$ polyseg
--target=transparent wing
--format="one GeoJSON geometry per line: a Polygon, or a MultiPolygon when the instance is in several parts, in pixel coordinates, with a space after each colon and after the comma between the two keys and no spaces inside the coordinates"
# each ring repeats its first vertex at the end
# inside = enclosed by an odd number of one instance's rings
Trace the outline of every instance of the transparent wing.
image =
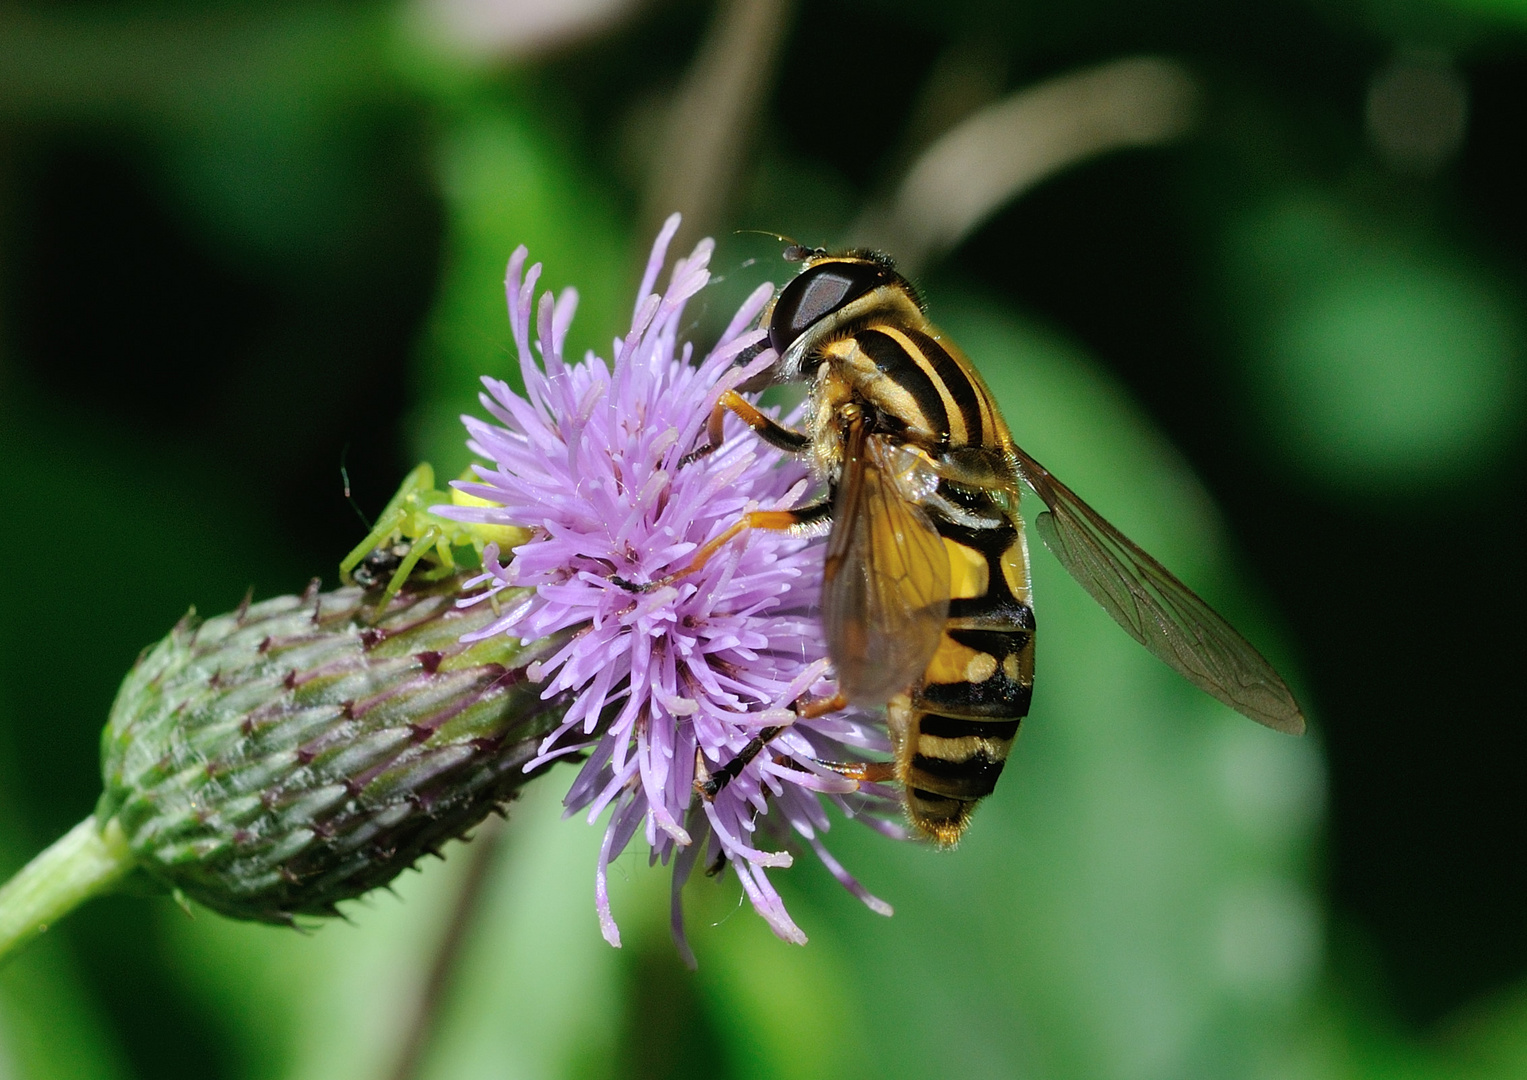
{"type": "Polygon", "coordinates": [[[837,671],[840,690],[855,704],[874,707],[913,685],[921,676],[940,641],[949,606],[950,568],[944,544],[928,516],[908,495],[926,485],[932,467],[921,457],[865,432],[861,423],[851,427],[834,508],[834,522],[827,550],[822,605],[829,652],[837,671]]]}
{"type": "Polygon", "coordinates": [[[1249,718],[1283,733],[1300,734],[1305,730],[1305,720],[1289,688],[1265,658],[1197,595],[1021,450],[1014,448],[1021,477],[1049,508],[1034,523],[1043,540],[1066,569],[1132,637],[1196,685],[1249,718]]]}

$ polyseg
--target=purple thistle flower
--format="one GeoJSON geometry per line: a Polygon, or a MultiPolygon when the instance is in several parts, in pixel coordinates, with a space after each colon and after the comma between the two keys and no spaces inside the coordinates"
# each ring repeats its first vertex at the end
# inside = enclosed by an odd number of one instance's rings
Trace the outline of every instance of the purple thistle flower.
{"type": "Polygon", "coordinates": [[[709,238],[675,264],[665,294],[652,292],[680,218],[670,217],[651,251],[628,335],[613,342],[613,365],[590,353],[582,363],[567,364],[562,347],[577,301],[575,290],[543,295],[535,323],[541,366],[532,358],[531,307],[540,264],[524,270],[527,252],[519,247],[509,262],[505,286],[526,394],[485,376],[482,403],[498,425],[465,416],[479,480],[457,486],[500,507],[437,509],[460,520],[529,526],[534,532],[506,564],[489,548],[480,600],[508,586],[531,586],[535,592],[474,636],[508,633],[527,639],[570,633],[563,647],[531,670],[549,697],[572,690],[576,700],[527,770],[567,754],[589,754],[564,801],[569,814],[585,810],[590,822],[611,810],[596,870],[596,899],[603,935],[620,945],[607,894],[607,866],[640,830],[653,862],[673,860],[673,933],[686,962],[694,963],[683,933],[679,892],[695,865],[731,864],[754,907],[784,940],[805,943],[765,871],[791,865],[796,835],[810,845],[834,876],[876,912],[890,914],[824,849],[819,835],[829,827],[823,798],[891,835],[901,835],[894,791],[847,779],[819,762],[860,760],[890,750],[882,725],[848,713],[799,720],[790,705],[835,692],[814,606],[821,586],[823,544],[780,533],[750,529],[725,545],[701,568],[644,592],[635,589],[686,568],[696,549],[751,510],[797,506],[811,485],[806,468],[756,438],[732,416],[721,448],[686,463],[683,457],[706,443],[705,424],[721,394],[773,362],[772,350],[739,367],[736,360],[766,336],[753,326],[773,291],[766,284],[749,296],[709,355],[697,364],[678,334],[686,302],[708,283],[709,238]],[[697,793],[697,784],[730,763],[763,728],[785,728],[712,799],[697,793]]]}

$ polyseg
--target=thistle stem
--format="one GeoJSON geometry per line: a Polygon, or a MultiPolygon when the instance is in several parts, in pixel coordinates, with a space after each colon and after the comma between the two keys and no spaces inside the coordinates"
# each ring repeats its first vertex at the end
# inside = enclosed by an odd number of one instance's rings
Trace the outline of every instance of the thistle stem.
{"type": "Polygon", "coordinates": [[[132,857],[123,834],[115,819],[102,828],[92,814],[32,860],[0,889],[0,964],[86,900],[112,890],[133,868],[132,857]]]}
{"type": "Polygon", "coordinates": [[[503,829],[502,818],[489,817],[478,827],[466,854],[470,860],[464,879],[455,898],[444,934],[433,956],[430,969],[409,1021],[402,1047],[390,1074],[391,1080],[415,1080],[440,1024],[446,998],[464,954],[469,933],[475,926],[503,829]]]}

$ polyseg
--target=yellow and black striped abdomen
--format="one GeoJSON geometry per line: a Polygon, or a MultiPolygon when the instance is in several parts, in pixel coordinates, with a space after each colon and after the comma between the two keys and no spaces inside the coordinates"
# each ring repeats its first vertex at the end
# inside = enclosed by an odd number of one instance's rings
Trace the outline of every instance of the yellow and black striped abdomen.
{"type": "Polygon", "coordinates": [[[889,702],[888,711],[909,815],[914,825],[943,846],[957,842],[976,803],[993,791],[1031,697],[1034,667],[1034,623],[1023,526],[987,494],[967,491],[959,501],[967,511],[974,505],[981,513],[962,513],[962,522],[940,513],[937,502],[925,506],[942,537],[951,562],[951,600],[949,617],[938,649],[915,687],[889,702]]]}

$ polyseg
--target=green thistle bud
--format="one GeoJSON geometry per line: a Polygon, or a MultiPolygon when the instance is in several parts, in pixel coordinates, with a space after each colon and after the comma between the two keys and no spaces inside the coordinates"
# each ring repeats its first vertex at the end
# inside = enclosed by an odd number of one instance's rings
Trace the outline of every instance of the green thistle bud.
{"type": "Polygon", "coordinates": [[[335,904],[381,886],[446,840],[460,836],[518,793],[542,738],[555,729],[567,703],[543,700],[524,669],[554,647],[551,640],[523,646],[501,633],[471,645],[459,640],[497,618],[493,604],[456,608],[461,579],[398,595],[379,619],[358,587],[278,598],[204,621],[189,615],[163,640],[146,651],[122,685],[102,738],[104,792],[94,815],[102,834],[120,830],[138,872],[217,911],[240,918],[289,923],[297,915],[335,914],[335,904]]]}

